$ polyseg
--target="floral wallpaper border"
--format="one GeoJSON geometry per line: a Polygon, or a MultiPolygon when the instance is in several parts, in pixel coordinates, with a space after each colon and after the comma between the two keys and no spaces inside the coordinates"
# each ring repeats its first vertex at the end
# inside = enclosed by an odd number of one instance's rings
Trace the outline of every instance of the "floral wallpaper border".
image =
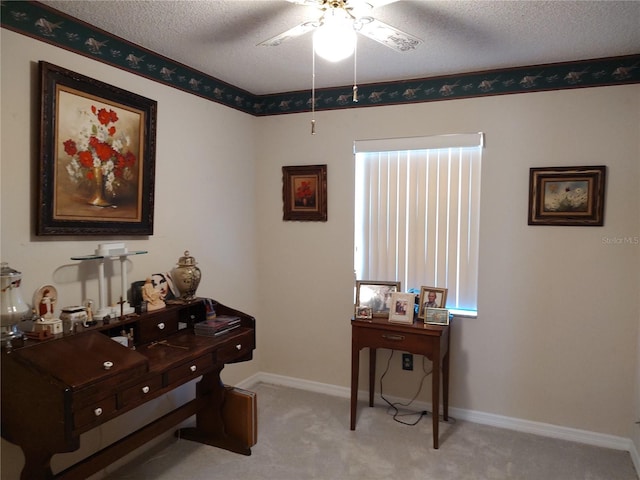
{"type": "MultiPolygon", "coordinates": [[[[256,116],[306,112],[311,110],[311,90],[264,95],[256,95],[134,44],[35,1],[5,1],[1,3],[1,27],[11,30],[158,82],[256,116]]],[[[640,83],[640,54],[626,56],[541,65],[375,84],[359,85],[358,102],[353,102],[353,85],[316,90],[315,111],[374,106],[405,104],[517,93],[640,83]]]]}

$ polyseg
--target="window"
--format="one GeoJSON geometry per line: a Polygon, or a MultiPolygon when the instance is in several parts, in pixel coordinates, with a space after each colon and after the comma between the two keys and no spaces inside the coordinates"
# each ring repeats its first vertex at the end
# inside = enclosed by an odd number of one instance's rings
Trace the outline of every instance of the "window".
{"type": "Polygon", "coordinates": [[[483,134],[470,134],[398,139],[357,141],[354,148],[356,165],[354,266],[357,278],[362,280],[401,281],[403,290],[425,286],[448,288],[447,308],[458,314],[475,315],[477,308],[480,180],[483,134]]]}

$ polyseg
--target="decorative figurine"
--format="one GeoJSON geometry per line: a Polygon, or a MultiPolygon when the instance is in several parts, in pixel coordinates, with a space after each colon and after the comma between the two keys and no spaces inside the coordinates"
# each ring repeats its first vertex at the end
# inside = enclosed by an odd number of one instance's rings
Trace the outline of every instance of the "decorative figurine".
{"type": "Polygon", "coordinates": [[[165,307],[166,305],[163,299],[160,291],[156,290],[152,283],[151,277],[147,277],[144,284],[142,288],[142,294],[143,298],[147,303],[147,311],[152,311],[160,309],[165,307]]]}
{"type": "Polygon", "coordinates": [[[33,332],[47,331],[51,334],[63,333],[63,328],[62,321],[54,316],[55,308],[57,302],[58,296],[56,288],[51,285],[45,285],[35,292],[33,305],[38,318],[34,323],[33,328],[33,332]]]}

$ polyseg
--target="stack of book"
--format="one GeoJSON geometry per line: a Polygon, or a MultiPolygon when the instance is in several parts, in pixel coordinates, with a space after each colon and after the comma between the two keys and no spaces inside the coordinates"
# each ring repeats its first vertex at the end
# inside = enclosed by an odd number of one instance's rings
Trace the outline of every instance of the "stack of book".
{"type": "Polygon", "coordinates": [[[231,331],[241,326],[241,320],[239,316],[223,315],[218,315],[218,316],[199,322],[194,325],[194,331],[196,335],[207,336],[218,336],[231,331]]]}

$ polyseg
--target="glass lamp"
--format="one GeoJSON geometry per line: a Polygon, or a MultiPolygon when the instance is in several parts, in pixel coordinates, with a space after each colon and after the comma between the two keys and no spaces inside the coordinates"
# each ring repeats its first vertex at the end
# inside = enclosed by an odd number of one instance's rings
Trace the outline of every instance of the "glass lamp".
{"type": "Polygon", "coordinates": [[[313,40],[314,50],[317,55],[331,62],[337,62],[347,58],[352,55],[355,49],[356,41],[356,33],[353,27],[353,20],[344,13],[336,9],[333,9],[325,15],[321,26],[316,29],[313,36],[313,40]]]}
{"type": "Polygon", "coordinates": [[[0,341],[3,343],[14,338],[22,337],[22,333],[18,327],[19,322],[31,319],[31,308],[27,305],[23,299],[20,287],[22,276],[21,272],[9,267],[8,263],[2,262],[0,266],[0,278],[1,282],[0,297],[1,310],[0,313],[0,341]]]}

